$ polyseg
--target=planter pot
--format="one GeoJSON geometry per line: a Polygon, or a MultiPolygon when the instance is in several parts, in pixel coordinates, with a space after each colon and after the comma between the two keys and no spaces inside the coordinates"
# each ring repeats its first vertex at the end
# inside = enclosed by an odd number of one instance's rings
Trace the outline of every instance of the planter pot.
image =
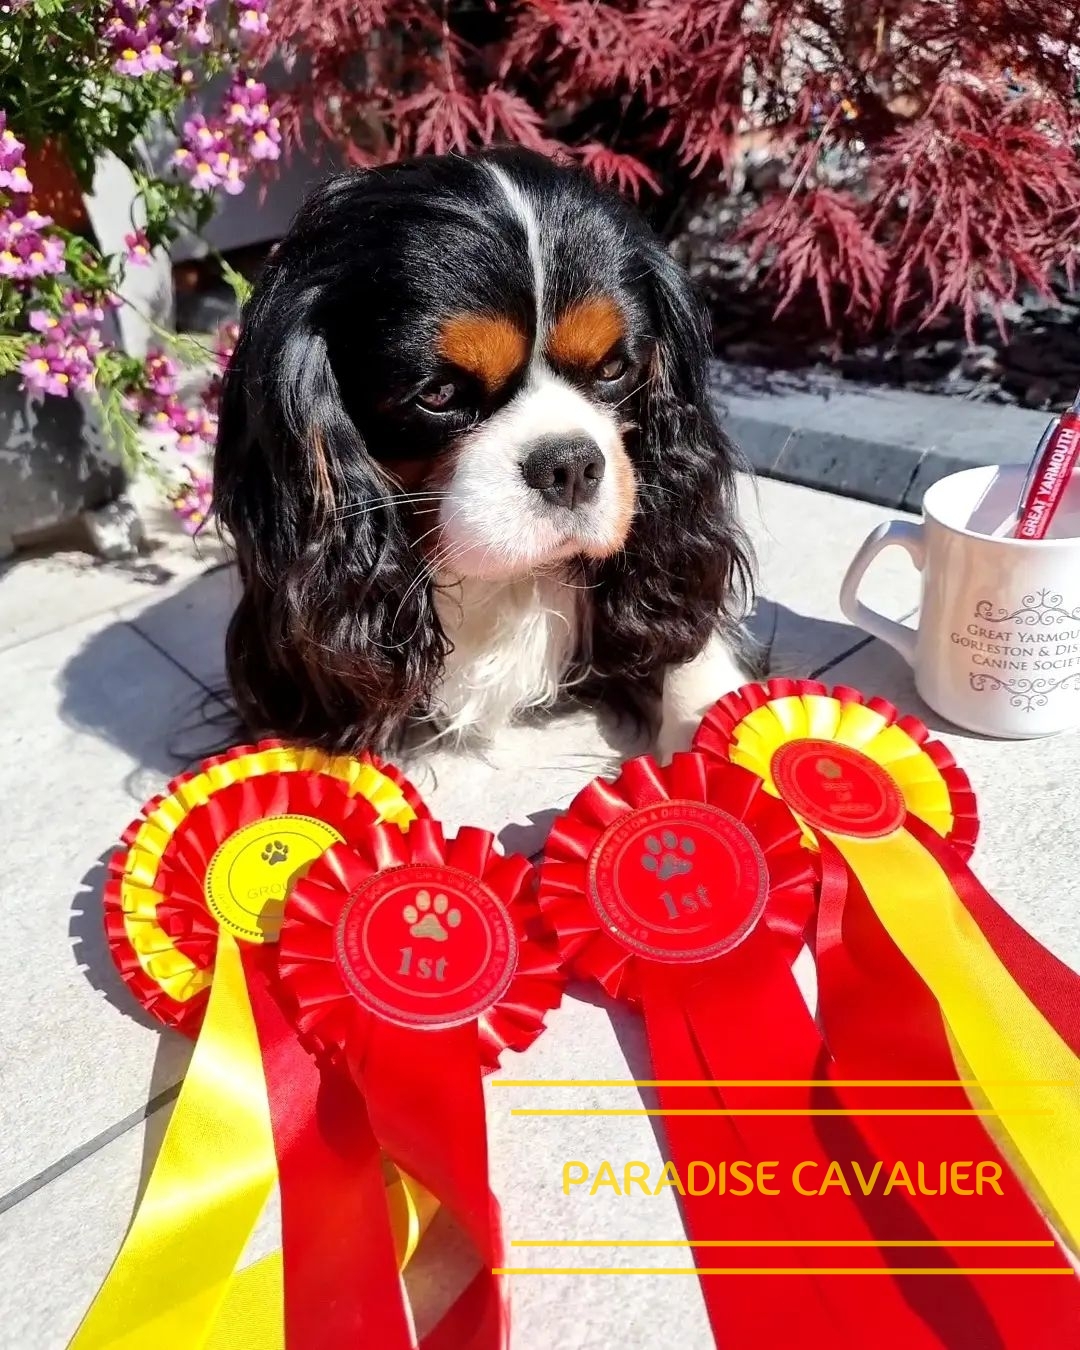
{"type": "Polygon", "coordinates": [[[30,205],[42,214],[52,217],[57,225],[74,233],[84,233],[89,227],[89,221],[80,185],[63,149],[55,140],[49,139],[38,146],[27,146],[26,166],[33,188],[30,198],[30,205]]]}
{"type": "Polygon", "coordinates": [[[108,557],[132,557],[141,541],[141,525],[123,496],[127,481],[125,472],[105,447],[99,424],[91,408],[77,398],[46,397],[36,401],[19,389],[19,376],[0,378],[0,559],[20,548],[70,538],[72,543],[108,557]]]}

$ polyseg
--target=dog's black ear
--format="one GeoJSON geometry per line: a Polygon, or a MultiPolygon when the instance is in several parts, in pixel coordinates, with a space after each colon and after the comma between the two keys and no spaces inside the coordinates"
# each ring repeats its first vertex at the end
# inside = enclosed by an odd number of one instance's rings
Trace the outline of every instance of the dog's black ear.
{"type": "Polygon", "coordinates": [[[738,454],[721,427],[708,392],[709,345],[707,323],[684,271],[652,240],[646,246],[655,351],[639,405],[636,458],[638,505],[624,553],[600,565],[593,597],[595,617],[593,668],[601,673],[655,688],[667,666],[680,664],[699,654],[716,629],[735,629],[742,617],[754,576],[749,543],[737,520],[735,481],[738,454]]]}
{"type": "Polygon", "coordinates": [[[239,339],[224,382],[215,464],[214,511],[235,546],[244,590],[227,635],[227,674],[238,709],[251,730],[315,743],[334,749],[387,748],[427,702],[444,658],[445,641],[435,613],[425,561],[411,541],[396,486],[367,453],[362,437],[343,407],[320,316],[322,298],[333,277],[321,274],[309,254],[305,265],[293,267],[289,256],[272,259],[245,312],[239,339]]]}

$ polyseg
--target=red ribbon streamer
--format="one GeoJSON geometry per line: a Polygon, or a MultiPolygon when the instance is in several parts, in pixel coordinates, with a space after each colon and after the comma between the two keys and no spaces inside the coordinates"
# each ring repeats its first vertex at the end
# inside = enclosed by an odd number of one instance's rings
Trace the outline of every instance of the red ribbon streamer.
{"type": "MultiPolygon", "coordinates": [[[[533,871],[526,859],[498,855],[491,834],[466,827],[448,842],[436,821],[414,822],[407,836],[392,828],[372,827],[351,849],[334,845],[294,888],[279,941],[279,991],[306,1045],[336,1072],[345,1064],[361,1089],[374,1136],[388,1156],[434,1195],[468,1235],[484,1268],[423,1344],[425,1350],[501,1350],[508,1342],[508,1313],[504,1280],[491,1270],[505,1264],[499,1210],[489,1185],[486,1131],[481,1079],[508,1046],[522,1050],[542,1031],[545,1011],[558,1005],[564,980],[552,949],[540,936],[539,914],[532,895],[533,871]]],[[[396,1303],[395,1323],[378,1343],[381,1350],[413,1346],[412,1334],[402,1334],[397,1310],[405,1316],[399,1284],[381,1290],[382,1300],[396,1303]]],[[[388,1226],[378,1240],[389,1242],[388,1226]]]]}
{"type": "MultiPolygon", "coordinates": [[[[896,1081],[896,1090],[839,1088],[840,1099],[852,1106],[966,1110],[971,1103],[960,1085],[919,1089],[917,1097],[904,1081],[950,1082],[957,1074],[937,1000],[888,937],[858,882],[828,839],[821,839],[822,887],[816,938],[820,1015],[833,1060],[828,1073],[837,1080],[896,1081]]],[[[898,1161],[924,1163],[928,1188],[940,1186],[942,1164],[984,1161],[1001,1167],[1001,1196],[988,1189],[978,1198],[957,1193],[950,1182],[934,1196],[900,1191],[883,1199],[881,1237],[942,1243],[919,1251],[918,1266],[966,1268],[998,1264],[1004,1251],[1009,1268],[1043,1268],[1061,1261],[1057,1248],[1010,1246],[1014,1243],[1052,1240],[1053,1235],[977,1117],[882,1117],[865,1117],[860,1127],[888,1168],[898,1161]],[[1011,1245],[994,1249],[993,1261],[978,1259],[979,1248],[964,1247],[964,1239],[998,1240],[1011,1245]]],[[[944,1345],[1049,1350],[1066,1342],[1080,1323],[1080,1293],[1074,1280],[1039,1277],[968,1275],[948,1277],[947,1296],[942,1296],[942,1277],[902,1276],[903,1293],[944,1345]]],[[[964,878],[979,887],[959,855],[933,831],[909,816],[905,826],[939,857],[960,893],[964,878]]]]}
{"type": "MultiPolygon", "coordinates": [[[[823,1043],[789,970],[814,899],[814,868],[790,811],[764,792],[760,779],[742,769],[683,754],[665,771],[646,758],[626,764],[618,780],[589,785],[551,832],[541,873],[540,903],[559,936],[560,950],[576,974],[593,976],[612,996],[643,1004],[654,1072],[659,1079],[755,1080],[778,1083],[778,1087],[660,1088],[657,1095],[664,1109],[789,1110],[794,1116],[665,1117],[665,1132],[681,1176],[693,1160],[743,1158],[755,1164],[778,1161],[776,1194],[686,1196],[682,1205],[689,1236],[700,1241],[725,1237],[864,1242],[836,1256],[833,1248],[694,1248],[699,1266],[736,1263],[739,1268],[882,1268],[890,1262],[874,1245],[873,1202],[832,1187],[812,1200],[792,1192],[791,1173],[799,1162],[814,1162],[819,1179],[831,1160],[811,1111],[839,1105],[834,1092],[810,1088],[827,1063],[823,1043]],[[709,959],[680,963],[659,950],[678,925],[658,882],[693,871],[679,868],[679,853],[720,869],[721,857],[706,848],[709,815],[695,817],[700,804],[722,811],[737,831],[746,826],[760,847],[770,887],[761,921],[734,946],[709,959]],[[624,875],[642,883],[636,890],[615,884],[624,875]]],[[[891,1280],[809,1275],[702,1278],[712,1326],[721,1345],[784,1343],[790,1339],[822,1347],[881,1345],[907,1348],[936,1344],[891,1280]]]]}

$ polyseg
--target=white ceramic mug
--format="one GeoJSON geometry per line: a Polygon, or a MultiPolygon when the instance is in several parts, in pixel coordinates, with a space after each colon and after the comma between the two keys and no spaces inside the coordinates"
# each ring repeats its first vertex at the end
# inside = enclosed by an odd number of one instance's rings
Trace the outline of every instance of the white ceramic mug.
{"type": "Polygon", "coordinates": [[[1080,726],[1080,505],[1074,496],[1060,508],[1047,539],[1032,542],[1004,537],[1026,477],[1024,466],[972,468],[940,480],[925,493],[922,522],[886,521],[871,533],[852,562],[841,588],[840,605],[848,620],[890,645],[912,666],[917,692],[930,707],[959,726],[995,737],[1022,738],[1042,736],[1080,726]],[[905,548],[922,574],[922,600],[915,630],[871,610],[856,596],[863,575],[876,553],[893,544],[905,548]]]}

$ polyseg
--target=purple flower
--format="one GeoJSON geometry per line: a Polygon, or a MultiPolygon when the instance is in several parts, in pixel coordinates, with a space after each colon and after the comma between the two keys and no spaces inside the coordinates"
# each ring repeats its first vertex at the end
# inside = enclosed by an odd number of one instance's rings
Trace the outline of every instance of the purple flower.
{"type": "Polygon", "coordinates": [[[213,486],[211,477],[206,473],[195,470],[189,470],[187,480],[172,494],[171,501],[174,510],[181,520],[186,531],[195,534],[208,518],[212,507],[213,486]]]}
{"type": "Polygon", "coordinates": [[[61,321],[54,315],[42,310],[34,310],[29,313],[28,319],[31,330],[42,334],[51,332],[61,327],[61,321]]]}
{"type": "Polygon", "coordinates": [[[254,35],[263,36],[268,33],[268,20],[265,12],[266,0],[248,0],[240,7],[239,18],[239,26],[242,31],[254,35]]]}
{"type": "Polygon", "coordinates": [[[277,160],[281,154],[280,146],[281,140],[280,124],[277,118],[271,118],[265,127],[260,127],[254,131],[251,139],[250,153],[253,160],[277,160]]]}
{"type": "Polygon", "coordinates": [[[145,369],[148,387],[154,394],[164,399],[169,399],[177,394],[178,384],[178,374],[176,366],[165,353],[152,349],[146,356],[145,369]]]}
{"type": "Polygon", "coordinates": [[[32,188],[24,163],[25,146],[6,125],[6,112],[0,109],[0,188],[10,193],[29,193],[32,188]]]}
{"type": "Polygon", "coordinates": [[[14,252],[20,260],[21,265],[14,275],[19,279],[29,279],[63,272],[65,265],[63,240],[56,237],[45,237],[30,233],[16,240],[14,252]]]}
{"type": "Polygon", "coordinates": [[[149,266],[151,262],[151,245],[145,231],[139,230],[124,236],[125,254],[125,260],[128,264],[136,266],[149,266]]]}
{"type": "Polygon", "coordinates": [[[22,387],[32,394],[52,394],[60,396],[68,396],[70,379],[63,370],[54,366],[46,348],[33,344],[27,350],[27,354],[19,368],[23,378],[22,387]]]}

